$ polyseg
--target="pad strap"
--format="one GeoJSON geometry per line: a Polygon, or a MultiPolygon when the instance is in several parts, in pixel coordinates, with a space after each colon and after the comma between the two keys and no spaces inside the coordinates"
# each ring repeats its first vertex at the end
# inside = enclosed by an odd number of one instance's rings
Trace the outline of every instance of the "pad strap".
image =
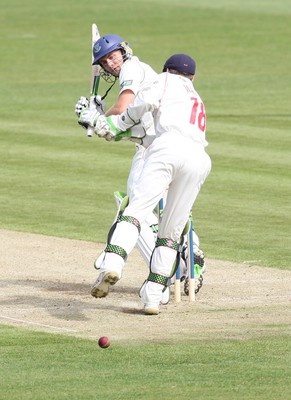
{"type": "Polygon", "coordinates": [[[169,278],[158,274],[156,273],[150,272],[150,273],[147,280],[153,282],[160,284],[164,286],[168,286],[167,285],[169,278]]]}
{"type": "Polygon", "coordinates": [[[130,223],[136,226],[137,227],[139,234],[141,229],[139,221],[135,218],[130,216],[119,215],[117,219],[117,222],[122,222],[122,221],[130,223]]]}
{"type": "Polygon", "coordinates": [[[155,247],[163,246],[168,247],[172,249],[178,251],[176,252],[181,252],[180,246],[181,247],[179,243],[167,238],[157,238],[156,245],[155,247]]]}
{"type": "Polygon", "coordinates": [[[108,244],[107,245],[104,251],[108,253],[114,253],[120,256],[126,261],[127,257],[127,254],[125,250],[121,247],[116,245],[108,244]]]}

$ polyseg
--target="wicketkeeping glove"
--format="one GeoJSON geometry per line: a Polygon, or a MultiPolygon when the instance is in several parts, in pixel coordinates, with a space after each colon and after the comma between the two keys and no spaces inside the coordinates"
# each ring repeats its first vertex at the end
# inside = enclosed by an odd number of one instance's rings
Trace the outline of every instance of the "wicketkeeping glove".
{"type": "Polygon", "coordinates": [[[89,106],[89,101],[86,97],[82,96],[81,96],[77,102],[75,106],[75,112],[78,117],[80,117],[80,115],[84,108],[90,107],[89,106]]]}

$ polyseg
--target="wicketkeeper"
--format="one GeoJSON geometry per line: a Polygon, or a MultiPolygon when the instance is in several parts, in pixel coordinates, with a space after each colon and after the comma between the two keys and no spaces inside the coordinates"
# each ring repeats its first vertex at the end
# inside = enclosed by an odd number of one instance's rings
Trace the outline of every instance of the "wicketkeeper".
{"type": "Polygon", "coordinates": [[[155,246],[151,256],[150,267],[150,274],[141,289],[140,294],[145,307],[145,314],[158,314],[164,290],[176,270],[183,243],[183,230],[188,220],[190,211],[203,183],[211,170],[211,161],[205,150],[207,143],[205,136],[206,126],[206,116],[204,104],[192,84],[196,67],[195,61],[189,55],[177,54],[167,60],[162,73],[150,84],[139,91],[134,102],[120,115],[103,116],[96,110],[85,109],[81,113],[79,120],[81,124],[94,127],[96,134],[109,140],[117,140],[123,136],[131,137],[135,127],[141,123],[144,115],[150,112],[153,116],[156,136],[144,152],[144,163],[138,180],[132,188],[129,203],[118,217],[110,231],[104,257],[100,267],[100,273],[93,287],[92,294],[96,297],[103,297],[107,295],[110,287],[121,278],[125,261],[137,242],[141,231],[141,227],[166,191],[167,199],[155,246]]]}

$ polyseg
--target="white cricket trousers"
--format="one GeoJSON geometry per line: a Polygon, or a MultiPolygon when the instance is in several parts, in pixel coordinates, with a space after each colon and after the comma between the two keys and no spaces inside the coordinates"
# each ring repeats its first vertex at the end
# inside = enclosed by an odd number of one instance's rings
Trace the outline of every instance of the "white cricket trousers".
{"type": "MultiPolygon", "coordinates": [[[[211,169],[211,161],[203,146],[176,133],[165,133],[154,141],[144,153],[145,161],[139,180],[133,187],[129,204],[122,215],[136,218],[141,225],[157,204],[168,188],[167,200],[158,234],[158,238],[166,238],[178,242],[189,217],[190,212],[200,190],[211,169]]],[[[151,272],[170,277],[177,253],[169,247],[159,246],[154,250],[151,265],[151,272]]],[[[112,236],[110,244],[122,247],[129,254],[133,249],[139,236],[137,228],[133,224],[122,221],[117,226],[112,236]]],[[[107,253],[100,271],[116,271],[121,278],[124,261],[119,255],[112,253],[107,253]]]]}
{"type": "MultiPolygon", "coordinates": [[[[156,233],[152,232],[151,225],[158,225],[158,219],[153,210],[147,217],[145,221],[141,225],[141,231],[137,241],[136,246],[148,267],[150,262],[151,255],[155,245],[156,237],[156,233]]],[[[140,145],[136,145],[136,152],[133,158],[131,168],[128,179],[127,184],[127,194],[130,200],[132,196],[133,189],[139,180],[145,161],[144,156],[145,151],[145,147],[140,145]]]]}

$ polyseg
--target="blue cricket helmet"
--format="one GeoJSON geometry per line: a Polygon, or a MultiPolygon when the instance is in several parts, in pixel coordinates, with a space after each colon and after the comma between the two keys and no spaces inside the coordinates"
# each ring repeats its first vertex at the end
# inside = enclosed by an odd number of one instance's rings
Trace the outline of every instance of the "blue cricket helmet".
{"type": "Polygon", "coordinates": [[[108,54],[113,51],[118,50],[122,50],[124,54],[124,59],[129,59],[132,55],[132,50],[127,42],[119,36],[114,34],[103,35],[100,39],[99,38],[96,42],[93,47],[93,52],[94,60],[92,65],[100,64],[99,63],[100,59],[108,54]]]}

